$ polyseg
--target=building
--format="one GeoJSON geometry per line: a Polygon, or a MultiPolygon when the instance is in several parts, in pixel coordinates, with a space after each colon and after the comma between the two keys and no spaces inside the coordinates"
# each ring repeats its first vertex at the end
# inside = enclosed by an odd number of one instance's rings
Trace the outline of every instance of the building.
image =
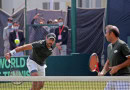
{"type": "Polygon", "coordinates": [[[106,8],[106,0],[77,0],[77,5],[78,7],[87,8],[106,8]]]}
{"type": "MultiPolygon", "coordinates": [[[[40,9],[46,9],[57,10],[61,10],[66,11],[68,6],[71,6],[71,0],[27,0],[27,9],[30,10],[37,8],[40,9]],[[53,5],[52,3],[53,1],[53,5]]],[[[21,9],[25,7],[25,0],[0,0],[0,8],[1,8],[10,14],[13,14],[11,13],[16,12],[21,9]]],[[[97,8],[106,7],[106,0],[77,0],[77,7],[86,8],[97,8]]]]}

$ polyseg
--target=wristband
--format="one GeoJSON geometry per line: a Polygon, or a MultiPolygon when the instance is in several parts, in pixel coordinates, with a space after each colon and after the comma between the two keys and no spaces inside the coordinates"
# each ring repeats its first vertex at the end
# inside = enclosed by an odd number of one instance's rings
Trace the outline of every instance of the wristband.
{"type": "Polygon", "coordinates": [[[107,72],[104,68],[101,72],[101,74],[104,74],[104,76],[107,72]]]}
{"type": "Polygon", "coordinates": [[[12,55],[16,54],[16,50],[14,49],[10,51],[11,56],[14,56],[12,55]]]}

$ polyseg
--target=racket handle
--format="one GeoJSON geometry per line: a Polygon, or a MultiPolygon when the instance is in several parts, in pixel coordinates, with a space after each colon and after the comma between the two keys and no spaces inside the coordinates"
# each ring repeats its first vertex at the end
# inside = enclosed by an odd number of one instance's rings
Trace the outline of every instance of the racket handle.
{"type": "Polygon", "coordinates": [[[8,62],[11,63],[10,59],[8,59],[8,62]]]}

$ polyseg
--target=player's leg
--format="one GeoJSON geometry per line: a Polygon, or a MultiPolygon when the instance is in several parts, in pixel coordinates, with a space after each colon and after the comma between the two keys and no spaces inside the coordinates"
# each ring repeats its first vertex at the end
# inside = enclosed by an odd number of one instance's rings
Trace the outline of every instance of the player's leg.
{"type": "MultiPolygon", "coordinates": [[[[45,69],[47,68],[46,64],[43,66],[38,65],[38,75],[41,76],[45,76],[45,69]]],[[[44,82],[39,82],[39,88],[38,86],[39,89],[43,88],[44,84],[44,82]]]]}
{"type": "MultiPolygon", "coordinates": [[[[33,81],[31,90],[40,90],[39,86],[39,82],[34,82],[33,81]]],[[[37,71],[32,71],[31,74],[31,76],[39,76],[37,71]]]]}
{"type": "MultiPolygon", "coordinates": [[[[31,76],[40,76],[38,74],[38,70],[37,63],[32,60],[28,58],[27,61],[27,66],[31,76]]],[[[39,89],[38,88],[38,82],[33,82],[31,90],[41,90],[39,89]]]]}

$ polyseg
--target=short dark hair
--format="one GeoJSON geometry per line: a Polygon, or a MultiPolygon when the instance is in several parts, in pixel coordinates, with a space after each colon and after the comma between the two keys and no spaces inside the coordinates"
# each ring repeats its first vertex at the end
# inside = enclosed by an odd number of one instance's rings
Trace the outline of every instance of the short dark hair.
{"type": "Polygon", "coordinates": [[[106,30],[109,30],[109,33],[113,32],[116,37],[119,37],[120,33],[118,28],[115,26],[111,25],[107,25],[106,28],[106,30]]]}
{"type": "Polygon", "coordinates": [[[113,32],[117,38],[118,36],[119,38],[119,33],[115,30],[114,29],[110,29],[109,32],[109,33],[113,32]]]}

